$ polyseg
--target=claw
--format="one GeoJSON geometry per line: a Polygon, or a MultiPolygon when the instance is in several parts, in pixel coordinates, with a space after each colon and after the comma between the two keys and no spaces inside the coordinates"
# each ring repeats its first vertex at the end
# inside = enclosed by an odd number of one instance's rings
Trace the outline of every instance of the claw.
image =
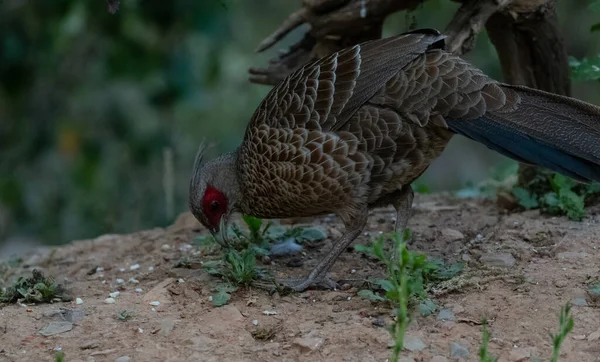
{"type": "Polygon", "coordinates": [[[306,16],[308,12],[307,8],[302,8],[292,13],[273,33],[272,33],[264,39],[261,42],[255,51],[257,52],[261,52],[269,48],[284,37],[290,32],[300,26],[306,22],[306,16]]]}

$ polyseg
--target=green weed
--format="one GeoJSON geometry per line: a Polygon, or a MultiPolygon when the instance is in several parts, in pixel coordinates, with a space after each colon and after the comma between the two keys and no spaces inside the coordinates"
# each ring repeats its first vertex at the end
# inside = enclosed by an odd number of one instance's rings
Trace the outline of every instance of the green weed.
{"type": "Polygon", "coordinates": [[[519,203],[523,208],[528,209],[540,208],[544,212],[551,215],[566,215],[569,219],[579,221],[585,217],[585,207],[586,199],[589,203],[600,196],[600,184],[596,183],[586,184],[580,184],[565,176],[556,173],[550,180],[551,191],[537,192],[535,188],[527,189],[516,186],[513,190],[513,195],[518,199],[519,203]]]}
{"type": "Polygon", "coordinates": [[[64,362],[65,357],[65,353],[62,351],[57,351],[55,354],[55,362],[64,362]]]}
{"type": "Polygon", "coordinates": [[[568,303],[563,307],[562,307],[560,312],[559,319],[559,331],[556,335],[550,334],[553,341],[553,354],[551,362],[557,362],[558,360],[560,348],[569,332],[570,333],[574,326],[574,321],[570,314],[570,304],[568,303]]]}
{"type": "Polygon", "coordinates": [[[7,288],[0,296],[0,302],[7,303],[14,303],[18,301],[25,303],[49,303],[57,301],[69,301],[72,299],[62,284],[57,284],[52,277],[45,277],[39,270],[34,269],[30,278],[25,278],[21,277],[11,286],[7,288]]]}
{"type": "Polygon", "coordinates": [[[270,255],[274,246],[278,245],[286,247],[290,244],[299,244],[309,241],[318,241],[326,238],[326,234],[319,228],[309,228],[299,227],[287,230],[282,227],[269,222],[265,223],[262,219],[248,216],[242,216],[247,230],[240,229],[235,223],[229,230],[223,231],[218,240],[213,236],[199,236],[193,242],[207,254],[214,254],[219,253],[217,260],[202,262],[198,259],[181,259],[176,267],[190,267],[197,262],[211,274],[222,277],[227,283],[227,287],[219,286],[216,294],[212,295],[213,305],[218,306],[226,304],[238,285],[248,286],[264,275],[265,270],[258,265],[256,260],[258,256],[270,255]]]}
{"type": "Polygon", "coordinates": [[[453,273],[452,269],[445,270],[441,273],[440,263],[435,263],[428,261],[425,255],[410,252],[406,247],[405,240],[410,238],[410,232],[408,229],[404,234],[398,233],[393,233],[389,235],[382,235],[372,241],[372,246],[356,245],[355,250],[366,253],[376,258],[386,266],[386,278],[373,282],[386,292],[382,295],[376,294],[371,290],[362,290],[358,293],[361,297],[374,301],[384,301],[390,303],[394,308],[395,321],[390,329],[395,342],[392,352],[392,361],[397,361],[402,350],[405,331],[411,321],[409,306],[412,299],[425,297],[425,284],[440,277],[445,277],[453,273]],[[393,243],[393,252],[384,252],[384,242],[390,238],[393,243]]]}
{"type": "MultiPolygon", "coordinates": [[[[572,317],[570,314],[570,304],[568,303],[563,307],[561,309],[559,319],[559,332],[555,335],[551,333],[549,334],[553,341],[553,354],[550,362],[557,362],[560,352],[560,348],[566,337],[570,333],[574,326],[574,322],[572,317]]],[[[484,318],[482,325],[482,343],[479,350],[479,360],[482,362],[494,362],[498,359],[488,354],[489,333],[487,330],[487,322],[484,318]]]]}
{"type": "Polygon", "coordinates": [[[487,321],[485,318],[482,323],[482,343],[479,350],[479,354],[480,362],[496,362],[497,358],[490,355],[488,353],[487,348],[488,350],[489,338],[489,333],[487,329],[487,321]]]}

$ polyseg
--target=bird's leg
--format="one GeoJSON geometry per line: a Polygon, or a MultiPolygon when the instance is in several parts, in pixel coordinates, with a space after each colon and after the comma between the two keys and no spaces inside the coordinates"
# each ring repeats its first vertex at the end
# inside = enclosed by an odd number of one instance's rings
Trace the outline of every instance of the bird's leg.
{"type": "Polygon", "coordinates": [[[411,210],[414,197],[414,192],[411,185],[406,185],[402,187],[402,188],[398,198],[394,201],[393,205],[396,211],[396,219],[394,228],[394,232],[397,234],[399,227],[402,233],[406,230],[409,218],[410,218],[411,210]]]}
{"type": "Polygon", "coordinates": [[[341,253],[347,248],[350,243],[358,237],[366,225],[368,213],[365,209],[360,215],[352,218],[344,222],[346,231],[334,244],[332,248],[319,262],[311,272],[305,279],[287,279],[277,280],[278,283],[285,285],[298,292],[303,291],[311,286],[318,285],[330,288],[336,288],[337,284],[326,276],[327,273],[333,265],[341,253]]]}

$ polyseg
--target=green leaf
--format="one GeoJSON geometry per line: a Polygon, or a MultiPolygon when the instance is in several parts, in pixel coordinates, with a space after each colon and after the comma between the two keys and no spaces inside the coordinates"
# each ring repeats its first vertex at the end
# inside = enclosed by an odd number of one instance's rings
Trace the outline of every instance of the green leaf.
{"type": "Polygon", "coordinates": [[[543,196],[543,201],[547,206],[554,207],[558,207],[559,205],[559,199],[557,194],[553,192],[551,192],[543,196]]]}
{"type": "Polygon", "coordinates": [[[267,236],[273,239],[278,239],[282,237],[286,234],[286,228],[282,226],[278,225],[275,225],[270,227],[266,233],[266,237],[267,236]]]}
{"type": "Polygon", "coordinates": [[[385,301],[386,299],[374,293],[370,290],[361,290],[356,294],[359,296],[363,299],[374,301],[385,301]]]}
{"type": "Polygon", "coordinates": [[[389,280],[381,279],[379,280],[373,281],[375,282],[373,283],[378,285],[387,292],[394,289],[394,286],[389,280]]]}
{"type": "Polygon", "coordinates": [[[448,264],[439,266],[436,270],[432,271],[437,279],[444,280],[450,279],[454,277],[460,273],[464,268],[464,265],[460,263],[454,263],[456,264],[446,265],[448,264]]]}
{"type": "Polygon", "coordinates": [[[299,236],[303,239],[311,241],[318,241],[327,238],[327,236],[325,232],[319,228],[304,228],[299,236]]]}
{"type": "Polygon", "coordinates": [[[434,302],[429,299],[427,299],[420,303],[418,307],[420,314],[423,316],[427,316],[432,314],[436,311],[438,307],[434,302]]]}
{"type": "Polygon", "coordinates": [[[234,286],[230,284],[219,284],[213,289],[216,291],[220,293],[229,293],[234,292],[239,288],[236,286],[234,286]]]}
{"type": "Polygon", "coordinates": [[[600,23],[595,23],[597,24],[592,25],[590,29],[590,32],[593,32],[600,31],[600,23]]]}
{"type": "Polygon", "coordinates": [[[559,174],[555,174],[551,181],[551,183],[555,189],[555,191],[558,191],[563,189],[567,189],[569,190],[573,188],[578,183],[572,179],[566,176],[559,174]]]}
{"type": "Polygon", "coordinates": [[[193,241],[194,244],[202,247],[211,246],[216,244],[216,241],[212,235],[203,235],[195,238],[193,241]]]}
{"type": "Polygon", "coordinates": [[[600,54],[590,58],[582,58],[580,61],[573,57],[569,57],[569,66],[571,70],[571,75],[573,79],[583,81],[596,80],[600,79],[600,54]]]}
{"type": "Polygon", "coordinates": [[[584,207],[584,198],[578,195],[574,192],[570,190],[564,189],[560,191],[559,196],[560,208],[565,211],[569,219],[579,221],[583,219],[586,215],[584,207]]]}
{"type": "Polygon", "coordinates": [[[230,300],[231,296],[231,295],[225,292],[218,292],[218,293],[212,296],[212,304],[217,307],[223,306],[224,305],[230,300]]]}
{"type": "Polygon", "coordinates": [[[598,284],[592,285],[589,289],[588,287],[588,292],[591,296],[596,297],[600,297],[600,283],[598,284]]]}
{"type": "Polygon", "coordinates": [[[539,207],[539,204],[537,198],[534,194],[523,188],[519,187],[514,187],[512,191],[513,195],[519,200],[519,204],[526,209],[531,209],[539,207]]]}
{"type": "Polygon", "coordinates": [[[244,221],[247,225],[250,231],[259,231],[262,226],[262,219],[251,216],[243,215],[242,217],[244,221]]]}

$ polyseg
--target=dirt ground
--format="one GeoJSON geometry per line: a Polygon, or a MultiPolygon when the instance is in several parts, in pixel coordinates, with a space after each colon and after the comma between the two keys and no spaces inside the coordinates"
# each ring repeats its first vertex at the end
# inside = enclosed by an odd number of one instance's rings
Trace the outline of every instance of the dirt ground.
{"type": "MultiPolygon", "coordinates": [[[[389,356],[391,339],[386,328],[391,322],[391,309],[360,299],[355,288],[342,291],[311,290],[300,294],[281,296],[254,288],[237,290],[225,307],[214,307],[208,299],[217,280],[202,269],[173,268],[181,258],[194,253],[190,245],[194,237],[203,232],[191,215],[185,213],[170,228],[150,230],[127,235],[105,235],[92,240],[78,241],[53,251],[41,249],[26,256],[17,274],[24,274],[36,267],[68,285],[83,304],[67,303],[32,305],[7,305],[0,307],[0,361],[55,361],[55,350],[63,350],[66,361],[385,361],[389,356]],[[46,337],[37,332],[49,322],[62,320],[59,315],[51,313],[62,307],[69,309],[61,317],[75,321],[70,331],[46,337]],[[256,340],[251,333],[260,328],[274,331],[274,336],[266,340],[256,340]],[[104,301],[114,291],[120,292],[112,305],[104,301]],[[125,309],[130,317],[123,322],[116,316],[125,309]]],[[[489,350],[503,361],[549,360],[552,350],[551,334],[558,330],[558,311],[568,300],[575,303],[572,309],[575,324],[562,349],[561,361],[600,361],[600,312],[585,290],[600,277],[598,250],[600,243],[600,207],[588,209],[589,217],[582,222],[540,215],[537,211],[506,213],[489,200],[456,199],[442,195],[416,196],[410,226],[415,233],[409,248],[452,262],[461,261],[467,265],[461,276],[434,290],[431,297],[446,313],[446,320],[435,314],[424,317],[416,314],[408,332],[409,349],[403,352],[404,361],[437,361],[456,360],[458,355],[467,356],[465,360],[476,361],[481,340],[480,320],[487,316],[491,335],[489,350]]],[[[323,227],[330,237],[318,247],[307,249],[301,263],[288,263],[292,257],[274,258],[271,267],[281,276],[295,276],[307,273],[340,233],[341,226],[334,216],[309,221],[323,227]]],[[[353,278],[372,278],[382,275],[383,267],[350,249],[341,256],[330,274],[334,279],[353,278]]],[[[372,211],[368,232],[391,231],[393,214],[389,208],[372,211]]],[[[366,244],[369,237],[362,236],[355,242],[366,244]]]]}

